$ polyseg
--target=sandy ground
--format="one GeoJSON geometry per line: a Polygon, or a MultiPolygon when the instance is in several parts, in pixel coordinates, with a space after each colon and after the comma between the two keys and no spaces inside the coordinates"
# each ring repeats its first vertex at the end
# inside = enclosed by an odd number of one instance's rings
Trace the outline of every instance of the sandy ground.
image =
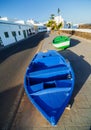
{"type": "Polygon", "coordinates": [[[66,109],[65,110],[57,125],[58,126],[53,127],[49,124],[41,114],[36,109],[29,101],[25,92],[24,95],[21,101],[20,106],[17,113],[13,123],[12,126],[11,130],[90,130],[91,128],[91,41],[75,36],[71,36],[69,35],[71,39],[71,43],[70,47],[65,50],[57,50],[57,49],[53,47],[52,42],[53,38],[58,34],[56,32],[51,34],[46,34],[45,38],[41,43],[38,49],[40,50],[38,51],[54,50],[52,49],[56,50],[63,56],[70,61],[70,63],[74,71],[75,75],[75,84],[73,93],[70,103],[72,106],[70,111],[66,109]]]}

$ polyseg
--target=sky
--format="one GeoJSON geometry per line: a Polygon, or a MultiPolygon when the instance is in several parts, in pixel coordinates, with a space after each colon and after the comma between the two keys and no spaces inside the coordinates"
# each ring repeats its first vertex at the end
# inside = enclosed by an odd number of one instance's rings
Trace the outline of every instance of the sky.
{"type": "Polygon", "coordinates": [[[15,18],[25,20],[32,19],[36,21],[42,22],[46,21],[50,19],[51,14],[54,14],[56,17],[58,14],[58,7],[60,10],[60,14],[65,21],[75,23],[73,24],[80,23],[91,23],[91,0],[0,0],[0,16],[2,17],[15,18]]]}

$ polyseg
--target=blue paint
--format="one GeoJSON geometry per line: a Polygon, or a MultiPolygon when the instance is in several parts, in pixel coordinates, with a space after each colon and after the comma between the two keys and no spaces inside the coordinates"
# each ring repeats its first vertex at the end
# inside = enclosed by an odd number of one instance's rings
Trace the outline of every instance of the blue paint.
{"type": "Polygon", "coordinates": [[[66,106],[67,106],[73,91],[74,85],[74,74],[72,69],[70,65],[70,63],[66,62],[66,60],[57,52],[53,50],[49,50],[47,53],[40,52],[34,56],[27,69],[26,72],[24,80],[24,87],[28,97],[29,97],[29,99],[32,103],[42,114],[50,123],[53,126],[55,126],[60,118],[66,106]]]}

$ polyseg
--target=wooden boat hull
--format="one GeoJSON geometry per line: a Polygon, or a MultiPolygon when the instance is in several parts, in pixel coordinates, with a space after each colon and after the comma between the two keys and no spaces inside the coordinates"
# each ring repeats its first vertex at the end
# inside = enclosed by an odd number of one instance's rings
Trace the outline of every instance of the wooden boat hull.
{"type": "Polygon", "coordinates": [[[57,48],[59,48],[64,49],[69,47],[70,45],[70,38],[66,36],[58,36],[54,38],[52,43],[54,47],[55,46],[57,48]]]}
{"type": "Polygon", "coordinates": [[[55,51],[51,50],[46,53],[43,53],[41,52],[35,55],[35,56],[28,67],[25,75],[24,82],[24,87],[27,94],[29,98],[32,103],[40,112],[50,123],[52,126],[56,125],[59,119],[68,103],[72,94],[73,89],[74,85],[74,74],[72,69],[69,63],[66,63],[65,59],[58,53],[55,51]]]}

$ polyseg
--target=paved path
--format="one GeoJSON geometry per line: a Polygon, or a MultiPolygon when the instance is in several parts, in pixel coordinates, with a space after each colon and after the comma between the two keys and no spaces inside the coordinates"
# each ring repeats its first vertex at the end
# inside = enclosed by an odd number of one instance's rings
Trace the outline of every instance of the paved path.
{"type": "Polygon", "coordinates": [[[27,67],[30,61],[38,49],[38,45],[43,38],[44,38],[44,34],[42,33],[40,34],[38,34],[32,37],[21,41],[15,44],[12,44],[12,46],[5,47],[5,48],[0,50],[0,130],[7,130],[11,125],[11,124],[16,112],[21,99],[21,97],[24,92],[23,85],[24,79],[24,75],[27,67]]]}
{"type": "MultiPolygon", "coordinates": [[[[72,106],[70,111],[66,109],[65,110],[57,125],[58,126],[52,127],[44,118],[29,101],[25,93],[21,101],[21,103],[12,126],[11,130],[91,130],[91,42],[90,40],[86,40],[82,38],[80,38],[76,36],[71,36],[71,46],[67,49],[63,51],[60,50],[56,50],[61,54],[65,57],[65,58],[69,60],[72,66],[75,73],[75,85],[73,94],[71,99],[70,102],[72,106]]],[[[41,51],[45,51],[51,49],[56,49],[51,45],[52,39],[58,34],[54,33],[56,34],[50,34],[49,38],[46,34],[45,40],[44,38],[43,42],[39,47],[41,51]]]]}

